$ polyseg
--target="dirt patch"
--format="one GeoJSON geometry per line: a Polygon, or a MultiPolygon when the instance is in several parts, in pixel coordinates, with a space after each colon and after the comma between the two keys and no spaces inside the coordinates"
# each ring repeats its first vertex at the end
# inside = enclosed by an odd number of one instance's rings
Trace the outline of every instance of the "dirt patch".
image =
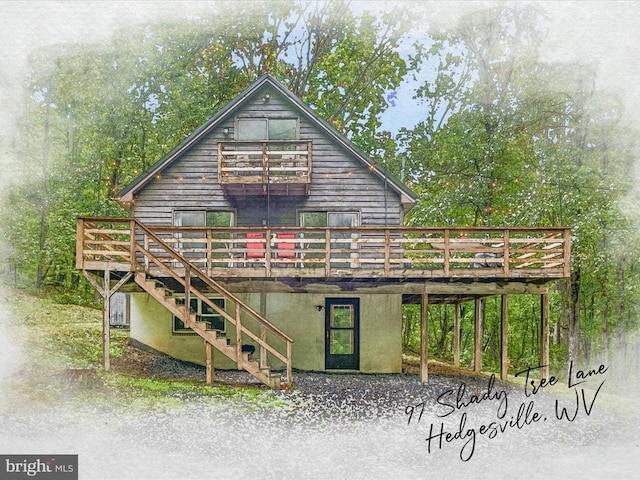
{"type": "Polygon", "coordinates": [[[139,349],[128,344],[122,356],[111,359],[111,367],[113,371],[131,376],[140,377],[147,377],[157,379],[169,379],[195,381],[204,381],[206,373],[205,367],[191,363],[181,361],[166,355],[151,352],[139,349]]]}

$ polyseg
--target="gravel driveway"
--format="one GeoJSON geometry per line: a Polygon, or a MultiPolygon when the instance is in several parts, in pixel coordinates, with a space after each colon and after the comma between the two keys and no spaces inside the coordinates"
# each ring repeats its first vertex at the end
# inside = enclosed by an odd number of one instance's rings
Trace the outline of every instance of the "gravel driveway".
{"type": "MultiPolygon", "coordinates": [[[[586,414],[582,403],[574,421],[558,420],[554,411],[556,397],[540,392],[533,398],[524,396],[522,388],[498,382],[490,386],[488,377],[431,375],[429,385],[420,384],[416,375],[351,375],[295,372],[295,388],[274,392],[264,389],[265,398],[272,398],[271,405],[255,409],[255,403],[227,402],[208,396],[180,397],[178,406],[141,412],[139,408],[110,408],[92,403],[49,405],[25,403],[17,408],[3,408],[0,417],[0,453],[40,453],[79,454],[81,479],[209,479],[243,478],[294,479],[482,478],[501,479],[634,478],[640,466],[636,424],[608,409],[612,393],[604,385],[591,404],[597,384],[585,393],[590,414],[586,414]],[[540,415],[539,421],[531,420],[531,412],[540,415]],[[532,412],[525,411],[530,402],[532,412]]],[[[138,352],[138,368],[158,377],[203,379],[203,368],[138,352]]],[[[216,381],[238,386],[253,381],[247,374],[236,372],[216,372],[216,381]]],[[[568,390],[558,403],[571,413],[576,403],[573,392],[568,390]]]]}

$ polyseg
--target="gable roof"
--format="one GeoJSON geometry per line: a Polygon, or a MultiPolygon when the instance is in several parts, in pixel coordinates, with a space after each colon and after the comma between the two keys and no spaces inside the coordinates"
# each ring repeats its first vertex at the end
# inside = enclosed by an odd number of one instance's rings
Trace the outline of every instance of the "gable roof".
{"type": "Polygon", "coordinates": [[[265,85],[269,85],[279,92],[322,131],[352,154],[372,173],[376,175],[382,180],[388,182],[389,186],[399,194],[402,204],[412,206],[416,203],[418,198],[411,190],[373,161],[349,140],[341,134],[330,124],[315,113],[312,109],[269,74],[265,74],[241,93],[191,134],[187,138],[139,176],[129,185],[121,191],[118,197],[118,201],[123,203],[132,201],[135,195],[142,189],[156,176],[169,166],[201,139],[223,122],[249,98],[257,91],[265,85]]]}

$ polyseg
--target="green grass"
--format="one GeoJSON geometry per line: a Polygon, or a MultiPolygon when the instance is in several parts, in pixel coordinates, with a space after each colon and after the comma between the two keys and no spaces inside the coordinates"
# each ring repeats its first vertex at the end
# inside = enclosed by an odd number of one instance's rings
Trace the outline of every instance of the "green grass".
{"type": "MultiPolygon", "coordinates": [[[[105,404],[115,408],[138,409],[177,407],[195,398],[205,399],[220,403],[220,407],[233,407],[244,411],[281,406],[285,403],[276,398],[271,391],[258,387],[232,387],[225,385],[207,385],[203,382],[156,379],[115,371],[105,372],[102,367],[102,309],[60,303],[48,296],[37,296],[23,291],[1,288],[0,294],[12,315],[7,324],[15,337],[22,339],[23,363],[21,373],[3,382],[11,404],[19,406],[21,399],[27,399],[36,404],[57,404],[61,401],[91,401],[105,404]],[[68,369],[91,368],[88,380],[79,385],[69,385],[68,369]]],[[[125,354],[129,340],[128,330],[111,329],[111,359],[120,357],[125,354]]]]}

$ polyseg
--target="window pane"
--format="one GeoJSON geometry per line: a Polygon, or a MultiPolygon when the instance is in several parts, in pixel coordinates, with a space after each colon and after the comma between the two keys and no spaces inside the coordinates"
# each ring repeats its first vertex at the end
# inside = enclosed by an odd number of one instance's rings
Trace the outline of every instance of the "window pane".
{"type": "Polygon", "coordinates": [[[205,226],[205,212],[201,211],[175,211],[175,226],[205,226]]]}
{"type": "Polygon", "coordinates": [[[176,332],[187,331],[191,332],[191,329],[187,329],[184,324],[179,318],[174,316],[173,318],[174,320],[174,327],[173,331],[176,332]]]}
{"type": "Polygon", "coordinates": [[[330,340],[330,354],[354,354],[353,330],[332,330],[330,340]]]}
{"type": "Polygon", "coordinates": [[[296,129],[297,121],[294,119],[269,119],[268,126],[268,140],[296,140],[296,129]]]}
{"type": "Polygon", "coordinates": [[[327,226],[327,217],[326,212],[300,212],[300,225],[307,227],[323,227],[327,226]]]}
{"type": "Polygon", "coordinates": [[[224,211],[218,212],[210,211],[206,213],[206,226],[215,227],[226,227],[233,226],[233,212],[224,211]]]}
{"type": "Polygon", "coordinates": [[[238,121],[238,140],[267,140],[267,123],[266,119],[242,119],[238,121]]]}
{"type": "Polygon", "coordinates": [[[353,328],[353,309],[351,305],[331,305],[331,328],[353,328]]]}
{"type": "Polygon", "coordinates": [[[328,226],[335,227],[357,227],[359,222],[358,221],[358,213],[352,212],[342,213],[344,212],[330,212],[327,214],[328,220],[328,226]]]}
{"type": "Polygon", "coordinates": [[[202,320],[209,323],[207,329],[225,331],[225,325],[224,318],[218,314],[214,316],[202,316],[202,320]]]}
{"type": "MultiPolygon", "coordinates": [[[[207,304],[203,302],[202,303],[202,314],[205,315],[211,315],[213,314],[218,315],[218,313],[211,307],[207,304]]],[[[211,299],[212,303],[222,308],[224,308],[224,299],[218,298],[214,299],[211,299]]]]}

